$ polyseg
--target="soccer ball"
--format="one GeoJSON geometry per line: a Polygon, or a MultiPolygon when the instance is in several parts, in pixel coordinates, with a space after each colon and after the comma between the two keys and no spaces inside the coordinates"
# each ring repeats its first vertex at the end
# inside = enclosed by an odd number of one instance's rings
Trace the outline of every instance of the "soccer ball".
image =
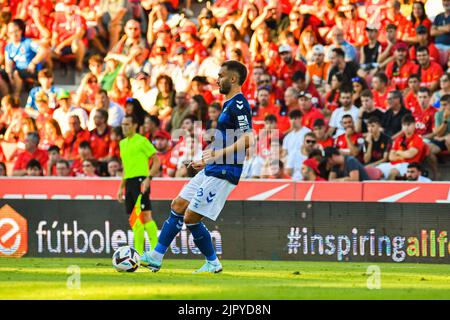
{"type": "Polygon", "coordinates": [[[140,256],[138,252],[133,248],[129,246],[120,246],[114,253],[112,259],[112,264],[116,271],[121,272],[135,272],[140,265],[140,256]]]}

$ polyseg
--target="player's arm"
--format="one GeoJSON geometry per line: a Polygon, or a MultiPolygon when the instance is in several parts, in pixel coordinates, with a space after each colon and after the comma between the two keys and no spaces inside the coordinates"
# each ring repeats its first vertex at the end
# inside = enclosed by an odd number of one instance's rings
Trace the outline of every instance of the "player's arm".
{"type": "Polygon", "coordinates": [[[254,139],[252,131],[249,131],[244,133],[241,137],[239,137],[237,141],[231,145],[225,148],[216,150],[208,149],[204,150],[202,157],[203,162],[207,163],[211,163],[221,158],[230,154],[245,152],[254,142],[254,139]]]}
{"type": "Polygon", "coordinates": [[[125,187],[125,182],[127,181],[123,178],[121,181],[117,195],[117,199],[119,203],[123,203],[124,199],[123,201],[123,191],[125,187]]]}

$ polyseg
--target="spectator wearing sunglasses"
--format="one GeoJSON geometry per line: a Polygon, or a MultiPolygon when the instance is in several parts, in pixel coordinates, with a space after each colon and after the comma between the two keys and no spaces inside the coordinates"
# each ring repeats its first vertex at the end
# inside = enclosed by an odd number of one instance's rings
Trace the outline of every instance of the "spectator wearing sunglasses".
{"type": "Polygon", "coordinates": [[[308,132],[304,137],[303,143],[299,149],[293,150],[288,155],[285,169],[285,173],[289,176],[294,180],[302,180],[302,165],[304,161],[308,159],[310,154],[315,148],[317,141],[315,136],[313,132],[308,132]]]}

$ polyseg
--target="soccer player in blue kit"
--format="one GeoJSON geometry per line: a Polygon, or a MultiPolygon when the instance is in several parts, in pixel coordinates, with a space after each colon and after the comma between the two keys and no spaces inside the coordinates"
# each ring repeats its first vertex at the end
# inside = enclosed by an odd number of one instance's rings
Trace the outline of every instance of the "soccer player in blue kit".
{"type": "Polygon", "coordinates": [[[192,234],[197,247],[206,258],[206,262],[197,272],[217,273],[222,271],[222,266],[216,255],[209,231],[201,221],[205,217],[215,221],[219,215],[225,203],[228,196],[238,183],[240,178],[246,151],[253,143],[251,112],[248,102],[242,93],[241,88],[247,77],[247,69],[241,62],[230,60],[222,63],[218,76],[218,83],[221,94],[225,95],[226,100],[218,120],[213,142],[203,151],[202,160],[192,162],[193,169],[200,170],[184,187],[176,199],[172,200],[170,217],[165,221],[159,237],[158,243],[152,252],[145,252],[141,258],[141,264],[155,272],[161,268],[163,258],[173,240],[180,231],[184,222],[192,234]]]}

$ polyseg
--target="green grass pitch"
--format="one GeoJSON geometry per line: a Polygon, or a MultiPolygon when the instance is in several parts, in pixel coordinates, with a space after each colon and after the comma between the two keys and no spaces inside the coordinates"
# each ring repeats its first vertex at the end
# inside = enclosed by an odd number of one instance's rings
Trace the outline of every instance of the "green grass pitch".
{"type": "Polygon", "coordinates": [[[380,289],[367,289],[367,282],[369,277],[366,272],[371,263],[249,261],[222,260],[224,271],[219,274],[192,274],[192,271],[201,266],[202,260],[165,260],[161,272],[153,273],[141,267],[134,273],[118,273],[112,268],[110,259],[70,258],[24,258],[20,259],[0,258],[0,299],[233,299],[450,299],[450,265],[403,264],[383,263],[376,264],[380,269],[380,289]],[[78,266],[80,271],[80,289],[68,288],[66,283],[74,283],[67,268],[72,265],[78,266]]]}

